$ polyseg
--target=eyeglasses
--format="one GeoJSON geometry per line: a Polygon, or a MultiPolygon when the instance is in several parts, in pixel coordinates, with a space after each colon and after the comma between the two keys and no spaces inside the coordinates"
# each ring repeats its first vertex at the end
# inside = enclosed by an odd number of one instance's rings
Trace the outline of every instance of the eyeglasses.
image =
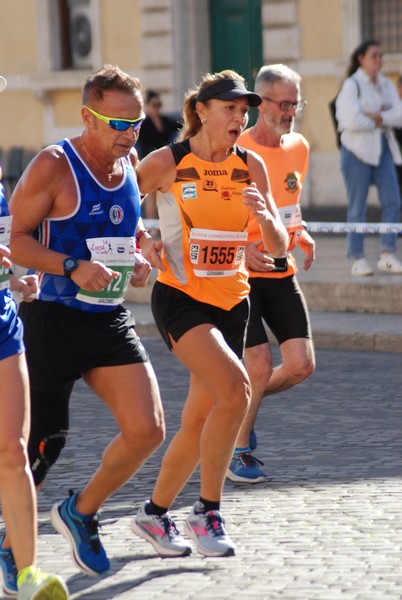
{"type": "Polygon", "coordinates": [[[278,101],[262,96],[263,100],[277,104],[282,112],[287,112],[293,109],[297,110],[298,111],[302,110],[307,103],[307,101],[290,102],[286,101],[278,101]]]}
{"type": "Polygon", "coordinates": [[[143,113],[136,119],[131,120],[127,119],[120,119],[107,117],[95,111],[88,106],[84,105],[84,109],[85,108],[91,112],[94,116],[108,124],[109,127],[115,130],[120,131],[127,131],[131,126],[134,131],[138,131],[142,124],[145,118],[145,114],[143,113]]]}

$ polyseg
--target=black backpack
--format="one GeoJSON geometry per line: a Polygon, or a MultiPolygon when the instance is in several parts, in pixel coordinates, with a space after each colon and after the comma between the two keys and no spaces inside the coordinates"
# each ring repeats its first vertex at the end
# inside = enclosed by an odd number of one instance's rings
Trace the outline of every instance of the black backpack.
{"type": "MultiPolygon", "coordinates": [[[[336,143],[339,150],[341,144],[340,137],[341,133],[338,129],[338,121],[336,117],[336,102],[339,92],[328,104],[331,117],[335,129],[336,139],[336,143]]],[[[358,83],[355,78],[351,77],[351,78],[355,83],[357,87],[357,97],[360,98],[360,88],[358,83]]]]}

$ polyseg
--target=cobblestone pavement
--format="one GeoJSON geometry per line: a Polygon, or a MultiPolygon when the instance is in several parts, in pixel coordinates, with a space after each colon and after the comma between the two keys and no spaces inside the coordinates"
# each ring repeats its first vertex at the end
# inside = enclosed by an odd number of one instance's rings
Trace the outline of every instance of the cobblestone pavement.
{"type": "MultiPolygon", "coordinates": [[[[326,350],[317,350],[317,373],[308,381],[288,392],[265,401],[260,413],[257,428],[259,445],[256,455],[263,460],[270,475],[268,482],[254,486],[226,483],[222,508],[230,535],[237,542],[237,555],[230,558],[204,558],[195,552],[188,558],[162,559],[156,556],[151,546],[130,533],[130,518],[152,490],[165,446],[152,457],[134,479],[107,501],[101,513],[101,535],[112,565],[109,573],[99,578],[91,578],[80,573],[73,565],[64,539],[54,531],[49,521],[49,511],[53,503],[67,495],[69,488],[80,489],[97,466],[103,449],[117,428],[105,407],[88,390],[83,383],[77,382],[71,406],[71,431],[66,448],[39,496],[39,564],[44,569],[58,572],[67,579],[72,599],[171,600],[275,600],[394,600],[402,598],[402,465],[401,426],[402,422],[401,359],[399,354],[326,350]]],[[[187,374],[159,339],[144,338],[160,382],[165,409],[169,440],[176,429],[187,388],[187,374]]],[[[197,472],[176,501],[172,511],[180,527],[199,491],[197,472]]]]}

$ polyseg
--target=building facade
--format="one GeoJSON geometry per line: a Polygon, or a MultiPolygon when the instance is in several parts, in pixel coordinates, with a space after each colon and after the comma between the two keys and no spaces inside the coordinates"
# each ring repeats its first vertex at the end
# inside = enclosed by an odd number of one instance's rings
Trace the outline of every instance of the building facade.
{"type": "Polygon", "coordinates": [[[366,37],[378,36],[384,47],[384,73],[395,78],[402,70],[402,50],[397,32],[402,26],[402,3],[395,0],[117,0],[0,0],[0,22],[4,24],[0,42],[0,74],[6,77],[9,85],[0,98],[0,145],[4,165],[12,147],[24,148],[26,158],[45,145],[81,131],[81,88],[89,72],[105,63],[117,64],[124,70],[139,77],[144,86],[160,91],[166,110],[180,110],[185,91],[194,86],[206,71],[234,68],[244,75],[250,87],[261,64],[284,62],[302,74],[302,94],[308,105],[297,119],[297,128],[310,141],[311,153],[309,174],[304,191],[304,204],[311,207],[344,206],[346,202],[328,104],[340,87],[351,51],[366,37]]]}

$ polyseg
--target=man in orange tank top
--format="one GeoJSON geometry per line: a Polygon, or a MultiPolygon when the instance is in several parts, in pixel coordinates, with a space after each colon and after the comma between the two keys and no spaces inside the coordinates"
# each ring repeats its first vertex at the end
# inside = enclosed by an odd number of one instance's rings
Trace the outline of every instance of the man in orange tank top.
{"type": "Polygon", "coordinates": [[[315,370],[315,358],[307,307],[295,275],[297,271],[296,261],[290,252],[298,245],[305,253],[304,269],[309,269],[313,263],[315,250],[314,241],[302,227],[301,212],[299,203],[303,180],[307,170],[309,147],[304,137],[292,131],[296,113],[304,107],[300,92],[300,76],[286,66],[278,64],[262,67],[256,78],[255,90],[262,98],[257,123],[241,135],[238,142],[240,146],[253,151],[262,157],[267,168],[273,197],[288,233],[290,242],[286,254],[279,259],[274,259],[265,251],[256,222],[251,218],[248,227],[249,236],[246,251],[246,261],[250,277],[250,317],[246,341],[245,362],[252,386],[252,396],[251,403],[239,434],[234,455],[226,476],[235,482],[257,483],[266,480],[266,473],[260,468],[261,462],[251,453],[257,447],[254,425],[262,398],[288,389],[309,377],[315,370]],[[276,337],[280,346],[282,363],[273,368],[271,351],[264,322],[276,337]]]}

